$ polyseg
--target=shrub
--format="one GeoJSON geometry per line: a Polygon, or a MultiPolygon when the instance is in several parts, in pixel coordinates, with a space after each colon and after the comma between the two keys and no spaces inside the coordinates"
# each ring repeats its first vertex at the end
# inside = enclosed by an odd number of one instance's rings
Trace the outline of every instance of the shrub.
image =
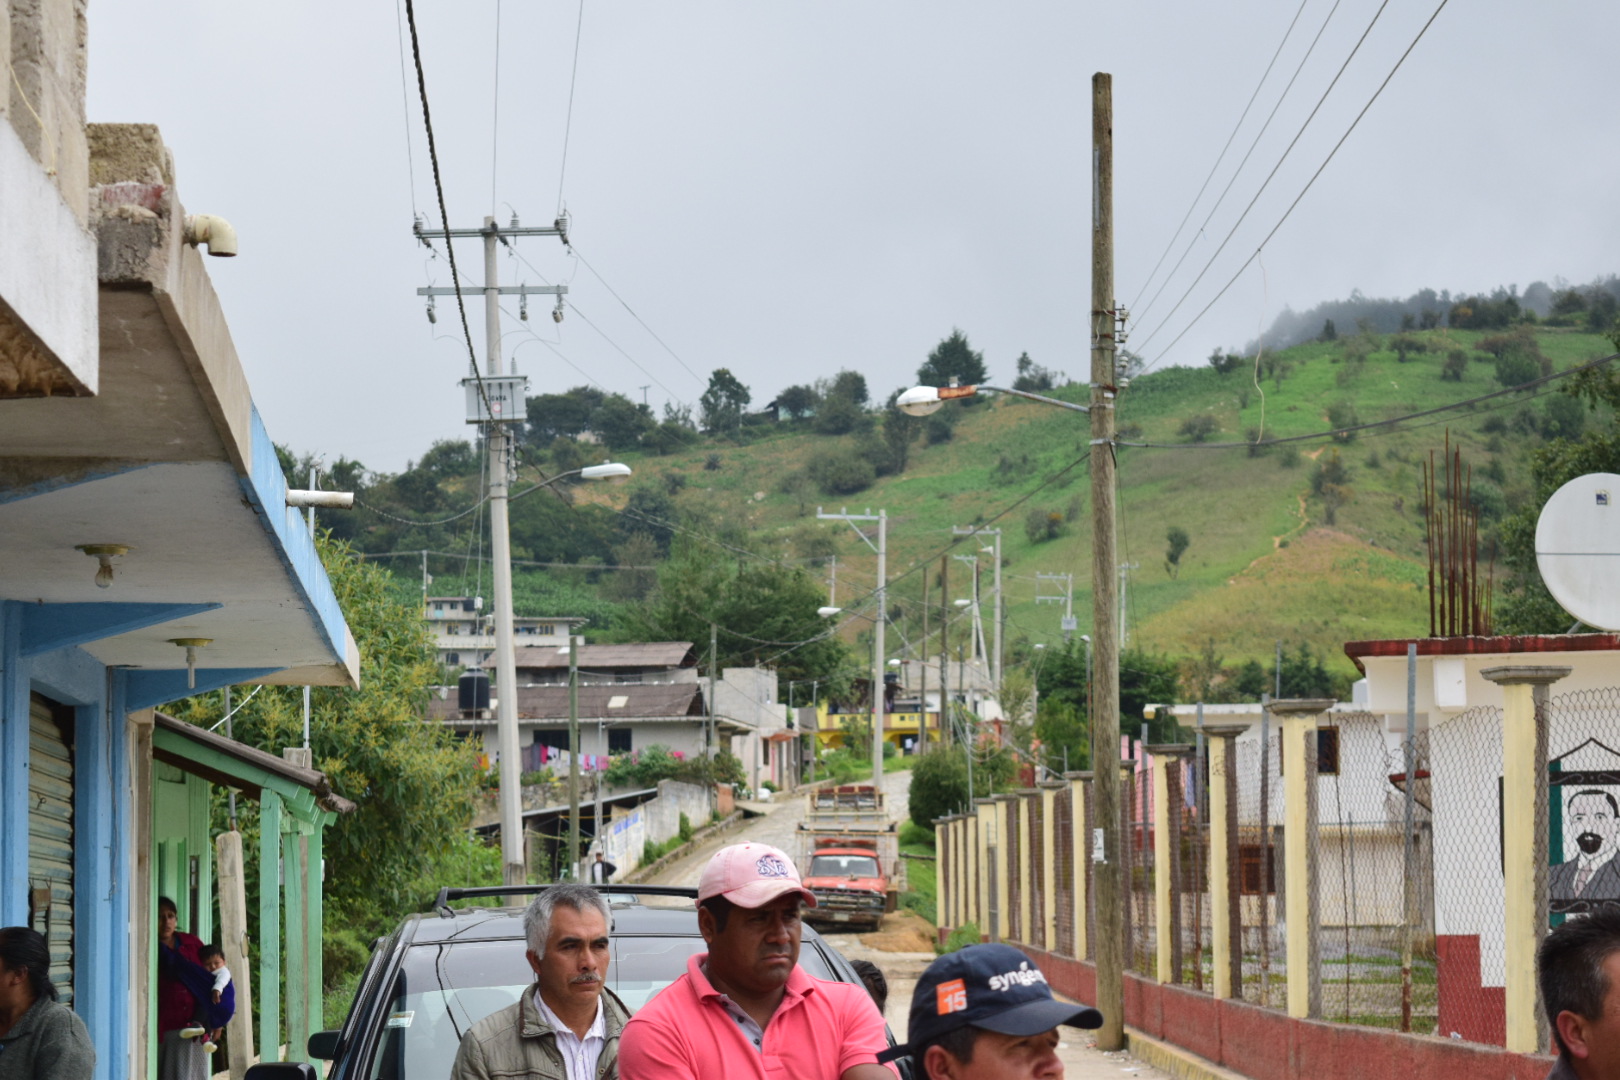
{"type": "Polygon", "coordinates": [[[972,945],[980,944],[981,938],[981,932],[976,922],[969,922],[952,930],[941,948],[941,953],[951,953],[972,945]]]}
{"type": "Polygon", "coordinates": [[[849,446],[821,451],[812,456],[807,466],[808,475],[826,495],[844,495],[856,493],[870,487],[877,475],[874,466],[849,446]]]}
{"type": "Polygon", "coordinates": [[[712,452],[707,455],[703,466],[706,471],[717,471],[721,469],[723,464],[721,455],[716,452],[712,452]]]}
{"type": "Polygon", "coordinates": [[[1466,351],[1461,349],[1452,349],[1448,353],[1442,367],[1441,376],[1443,380],[1462,381],[1468,365],[1468,355],[1466,351]]]}
{"type": "Polygon", "coordinates": [[[1499,434],[1507,431],[1508,427],[1506,419],[1497,412],[1487,417],[1481,424],[1481,432],[1488,434],[1499,434]]]}
{"type": "Polygon", "coordinates": [[[690,842],[694,833],[693,827],[687,814],[683,812],[679,816],[678,834],[682,842],[690,842]]]}
{"type": "Polygon", "coordinates": [[[1353,404],[1346,402],[1339,402],[1328,407],[1327,418],[1330,426],[1336,429],[1332,437],[1336,442],[1347,443],[1354,441],[1358,432],[1346,430],[1359,426],[1360,422],[1353,404]]]}
{"type": "Polygon", "coordinates": [[[1026,536],[1031,543],[1040,543],[1059,537],[1065,530],[1065,517],[1062,512],[1041,508],[1032,508],[1026,517],[1025,526],[1026,536]]]}
{"type": "Polygon", "coordinates": [[[1193,443],[1202,443],[1219,430],[1219,424],[1215,417],[1207,413],[1200,413],[1185,419],[1180,426],[1179,433],[1193,443]]]}

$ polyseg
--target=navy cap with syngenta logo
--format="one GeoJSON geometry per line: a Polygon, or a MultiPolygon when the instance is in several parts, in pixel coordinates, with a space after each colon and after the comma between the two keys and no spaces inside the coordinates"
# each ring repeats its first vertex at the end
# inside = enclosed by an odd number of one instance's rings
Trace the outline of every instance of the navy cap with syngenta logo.
{"type": "Polygon", "coordinates": [[[969,1025],[993,1032],[1020,1037],[1036,1035],[1063,1024],[1083,1028],[1099,1028],[1104,1019],[1095,1008],[1055,1001],[1043,972],[1018,950],[1001,944],[981,944],[939,957],[926,969],[915,987],[908,1023],[908,1041],[878,1055],[883,1063],[916,1053],[953,1030],[969,1025]]]}

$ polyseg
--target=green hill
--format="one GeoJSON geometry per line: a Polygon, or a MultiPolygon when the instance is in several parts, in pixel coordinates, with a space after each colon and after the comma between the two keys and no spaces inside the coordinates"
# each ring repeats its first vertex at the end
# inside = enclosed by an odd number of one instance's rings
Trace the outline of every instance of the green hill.
{"type": "MultiPolygon", "coordinates": [[[[1473,471],[1473,494],[1485,531],[1531,497],[1527,454],[1546,439],[1613,419],[1589,414],[1554,385],[1398,426],[1280,446],[1209,448],[1373,423],[1497,391],[1504,385],[1609,354],[1608,341],[1582,329],[1522,326],[1493,332],[1439,328],[1386,335],[1362,333],[1200,368],[1154,371],[1133,380],[1118,403],[1122,439],[1162,445],[1119,449],[1120,555],[1133,566],[1126,583],[1129,645],[1183,659],[1199,655],[1210,641],[1226,664],[1270,659],[1275,642],[1306,643],[1341,676],[1353,670],[1341,652],[1346,640],[1427,633],[1422,475],[1449,437],[1473,471]],[[1167,534],[1182,529],[1190,541],[1176,568],[1167,564],[1167,534]]],[[[752,417],[735,439],[700,438],[671,453],[613,452],[636,469],[629,515],[624,491],[579,485],[570,506],[547,495],[514,507],[514,549],[519,557],[585,564],[519,572],[519,606],[525,614],[590,613],[596,632],[611,630],[615,610],[651,581],[627,588],[606,565],[625,563],[628,537],[674,518],[694,541],[800,563],[827,577],[836,555],[839,603],[866,596],[875,583],[875,557],[845,523],[816,521],[816,508],[888,511],[892,611],[903,643],[920,638],[924,560],[937,631],[938,565],[957,525],[1001,528],[1008,640],[1059,643],[1061,605],[1036,604],[1036,573],[1074,574],[1074,610],[1084,634],[1090,626],[1089,430],[1085,416],[1005,396],[965,408],[946,442],[912,442],[904,469],[850,495],[827,495],[816,483],[818,457],[873,454],[872,413],[843,437],[816,434],[812,419],[772,422],[752,417]]],[[[375,478],[363,498],[425,519],[473,501],[476,455],[441,452],[442,444],[404,475],[375,478]],[[430,499],[415,475],[436,470],[430,499]]],[[[365,551],[477,549],[467,524],[415,528],[359,512],[344,528],[365,551]]],[[[528,453],[554,469],[604,449],[563,440],[528,453]]],[[[954,560],[948,565],[951,598],[969,596],[971,570],[954,560]]],[[[1086,389],[1074,384],[1051,393],[1080,402],[1086,389]]],[[[992,569],[983,555],[982,595],[988,602],[992,569]]],[[[949,553],[969,554],[978,546],[961,539],[949,553]]],[[[408,582],[416,566],[396,567],[408,582]]]]}

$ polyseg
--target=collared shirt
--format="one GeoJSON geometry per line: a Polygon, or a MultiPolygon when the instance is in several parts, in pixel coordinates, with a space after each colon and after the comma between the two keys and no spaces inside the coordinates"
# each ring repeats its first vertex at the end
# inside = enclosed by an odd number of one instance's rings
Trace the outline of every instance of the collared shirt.
{"type": "Polygon", "coordinates": [[[1566,1057],[1560,1054],[1545,1080],[1577,1080],[1576,1076],[1566,1057]]]}
{"type": "Polygon", "coordinates": [[[1577,856],[1578,862],[1575,880],[1580,882],[1580,888],[1576,890],[1577,896],[1581,894],[1600,869],[1613,859],[1616,850],[1611,848],[1599,855],[1589,856],[1582,853],[1577,856]]]}
{"type": "Polygon", "coordinates": [[[796,965],[788,979],[781,1003],[757,1037],[733,1013],[734,1006],[709,981],[705,973],[706,953],[689,958],[687,973],[659,993],[628,1021],[620,1038],[619,1080],[837,1080],[852,1066],[875,1063],[877,1054],[888,1047],[883,1018],[862,986],[816,979],[796,965]]]}
{"type": "Polygon", "coordinates": [[[606,1032],[602,1002],[598,999],[594,1020],[582,1039],[550,1009],[543,999],[537,986],[533,996],[541,1018],[554,1031],[558,1050],[565,1064],[568,1080],[594,1080],[600,1056],[605,1043],[606,1032]]]}
{"type": "MultiPolygon", "coordinates": [[[[763,1046],[764,1030],[753,1017],[727,995],[719,993],[716,1000],[738,1024],[741,1030],[757,1050],[762,1050],[763,1046]]],[[[707,968],[706,964],[700,969],[707,978],[707,968]]]]}

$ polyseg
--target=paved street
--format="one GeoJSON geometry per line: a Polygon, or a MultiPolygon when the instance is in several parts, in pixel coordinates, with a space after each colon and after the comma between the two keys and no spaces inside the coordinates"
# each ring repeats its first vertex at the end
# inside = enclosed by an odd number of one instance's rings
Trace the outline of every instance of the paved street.
{"type": "MultiPolygon", "coordinates": [[[[788,796],[778,803],[748,805],[765,813],[700,846],[698,850],[664,870],[651,884],[695,887],[707,859],[721,846],[746,840],[771,844],[796,855],[796,826],[804,820],[806,800],[801,796],[788,796]]],[[[890,989],[886,1018],[897,1039],[904,1039],[907,1026],[907,1014],[916,979],[934,957],[932,953],[882,951],[861,943],[877,935],[829,934],[824,937],[850,959],[868,959],[884,970],[890,989]]],[[[1095,1050],[1088,1032],[1065,1028],[1059,1051],[1069,1080],[1116,1080],[1125,1076],[1139,1080],[1169,1080],[1171,1075],[1146,1065],[1124,1052],[1107,1054],[1095,1050]]],[[[903,821],[908,811],[909,771],[887,773],[884,778],[885,801],[893,818],[903,821]]]]}

